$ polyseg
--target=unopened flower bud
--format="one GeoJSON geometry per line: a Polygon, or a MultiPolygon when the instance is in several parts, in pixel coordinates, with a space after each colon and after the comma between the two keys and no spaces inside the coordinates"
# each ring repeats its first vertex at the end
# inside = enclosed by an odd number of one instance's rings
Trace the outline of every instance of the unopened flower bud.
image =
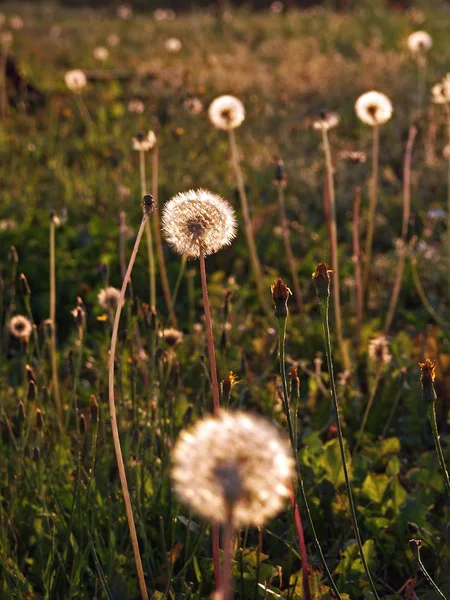
{"type": "Polygon", "coordinates": [[[20,276],[21,288],[22,286],[23,293],[25,296],[29,296],[31,294],[31,290],[28,283],[26,276],[22,273],[20,276]]]}
{"type": "Polygon", "coordinates": [[[433,404],[436,399],[436,393],[434,388],[435,372],[435,363],[427,358],[424,363],[419,363],[422,372],[421,376],[422,390],[422,396],[424,401],[428,404],[433,404]]]}
{"type": "Polygon", "coordinates": [[[274,305],[274,314],[277,319],[286,319],[288,315],[288,307],[287,305],[289,296],[291,293],[290,289],[287,287],[281,278],[277,278],[271,288],[272,297],[274,305]]]}
{"type": "Polygon", "coordinates": [[[319,300],[328,299],[330,295],[330,279],[329,275],[330,271],[325,263],[319,263],[312,277],[316,286],[317,293],[319,300]]]}
{"type": "Polygon", "coordinates": [[[36,398],[36,388],[35,383],[32,379],[29,383],[27,397],[28,401],[34,401],[36,398]]]}
{"type": "Polygon", "coordinates": [[[36,414],[36,426],[39,431],[42,431],[44,425],[43,416],[41,409],[37,409],[36,414]]]}

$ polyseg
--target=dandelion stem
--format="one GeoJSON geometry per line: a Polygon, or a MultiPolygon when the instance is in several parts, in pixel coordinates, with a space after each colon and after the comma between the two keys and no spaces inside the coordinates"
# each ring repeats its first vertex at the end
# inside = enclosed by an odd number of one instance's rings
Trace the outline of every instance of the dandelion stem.
{"type": "Polygon", "coordinates": [[[249,212],[248,204],[243,177],[239,159],[238,150],[233,129],[228,129],[231,153],[231,157],[236,179],[244,221],[244,228],[250,255],[250,261],[256,286],[259,296],[261,305],[269,318],[272,319],[272,312],[267,299],[264,287],[262,270],[258,257],[254,237],[253,228],[249,212]]]}
{"type": "Polygon", "coordinates": [[[319,285],[317,282],[318,292],[319,306],[324,337],[331,394],[334,407],[342,463],[349,501],[353,526],[361,559],[366,575],[375,598],[379,600],[377,592],[369,570],[367,562],[364,554],[362,542],[358,525],[356,511],[347,464],[342,429],[340,419],[338,401],[336,390],[332,357],[329,326],[329,278],[328,281],[328,289],[326,294],[323,289],[319,290],[319,285]]]}
{"type": "Polygon", "coordinates": [[[80,113],[85,123],[86,129],[88,129],[92,128],[94,124],[91,117],[86,105],[80,93],[74,93],[76,100],[80,113]]]}
{"type": "Polygon", "coordinates": [[[286,215],[285,200],[284,188],[281,182],[277,185],[278,191],[278,198],[280,214],[280,221],[287,260],[291,274],[294,292],[294,297],[297,307],[298,312],[302,312],[302,292],[299,283],[295,261],[290,241],[288,223],[286,215]]]}
{"type": "Polygon", "coordinates": [[[360,205],[361,199],[361,187],[355,187],[355,196],[353,208],[353,253],[355,268],[356,307],[356,345],[359,347],[361,336],[363,304],[361,274],[361,257],[359,239],[360,205]]]}
{"type": "Polygon", "coordinates": [[[329,580],[331,586],[338,600],[341,600],[341,597],[327,564],[316,532],[304,486],[297,450],[292,424],[285,368],[285,340],[286,324],[287,318],[277,318],[278,326],[279,348],[279,356],[280,372],[282,380],[283,394],[283,403],[286,416],[290,441],[296,464],[300,492],[307,516],[317,551],[319,554],[324,570],[329,580]]]}
{"type": "MultiPolygon", "coordinates": [[[[149,221],[147,221],[145,228],[147,246],[149,273],[150,306],[156,308],[156,291],[155,268],[152,234],[151,226],[149,221]]],[[[144,197],[147,192],[146,174],[145,165],[145,150],[139,150],[140,164],[140,176],[141,196],[144,197]]]]}
{"type": "Polygon", "coordinates": [[[323,125],[321,129],[325,155],[327,174],[327,182],[329,202],[330,222],[329,230],[330,234],[331,264],[333,270],[335,274],[335,285],[333,288],[333,300],[335,316],[336,332],[339,347],[345,370],[349,370],[350,366],[350,361],[343,336],[341,313],[339,268],[338,251],[336,208],[334,182],[334,171],[330,147],[327,130],[323,125]]]}
{"type": "Polygon", "coordinates": [[[187,259],[185,255],[182,255],[180,265],[178,276],[175,285],[173,293],[171,296],[171,305],[169,311],[169,315],[170,312],[174,312],[174,308],[178,294],[179,289],[185,270],[187,262],[187,259]]]}
{"type": "Polygon", "coordinates": [[[434,440],[439,460],[440,465],[443,472],[445,484],[447,492],[450,497],[450,481],[448,472],[446,466],[443,452],[442,447],[440,442],[440,438],[438,430],[436,417],[435,402],[428,408],[428,414],[432,430],[434,440]]]}
{"type": "Polygon", "coordinates": [[[371,410],[376,393],[380,380],[384,364],[381,360],[377,366],[377,370],[375,376],[374,382],[371,390],[369,400],[366,407],[360,427],[359,431],[358,431],[356,444],[353,452],[356,453],[360,446],[363,439],[364,432],[370,410],[371,410]]]}
{"type": "MultiPolygon", "coordinates": [[[[204,308],[206,336],[210,367],[211,383],[213,399],[213,413],[217,418],[220,408],[220,398],[213,336],[212,323],[207,287],[205,257],[203,250],[200,244],[200,253],[199,257],[201,278],[202,292],[204,308]]],[[[212,540],[213,558],[215,582],[218,590],[222,589],[222,576],[220,568],[219,545],[219,528],[217,524],[212,524],[212,540]]]]}
{"type": "Polygon", "coordinates": [[[63,417],[61,399],[59,385],[58,370],[56,350],[56,284],[55,261],[55,222],[52,214],[51,216],[50,221],[50,310],[51,332],[51,361],[52,369],[53,391],[59,422],[62,423],[63,417]]]}
{"type": "Polygon", "coordinates": [[[290,499],[292,508],[294,515],[294,520],[298,536],[302,568],[302,580],[305,600],[311,600],[311,593],[309,585],[309,573],[306,548],[303,528],[298,505],[296,502],[295,495],[293,490],[291,487],[290,494],[290,499]]]}
{"type": "Polygon", "coordinates": [[[423,574],[432,588],[433,588],[438,595],[445,600],[447,600],[445,596],[434,581],[426,569],[421,559],[420,553],[420,549],[422,545],[421,540],[410,540],[409,543],[410,548],[423,574]]]}
{"type": "MultiPolygon", "coordinates": [[[[159,268],[159,272],[164,295],[171,322],[173,327],[178,328],[177,318],[174,309],[174,303],[172,300],[164,255],[161,233],[159,213],[157,209],[153,216],[153,224],[159,268]]],[[[154,145],[152,153],[152,193],[156,207],[158,206],[158,186],[159,164],[159,149],[157,144],[154,145]]]]}
{"type": "Polygon", "coordinates": [[[424,306],[427,311],[438,324],[442,327],[446,328],[450,328],[450,323],[440,316],[431,304],[426,295],[418,274],[417,267],[417,261],[416,257],[411,257],[410,263],[411,265],[411,270],[416,290],[424,306]]]}
{"type": "Polygon", "coordinates": [[[144,229],[148,221],[148,212],[145,210],[125,276],[122,285],[119,298],[117,304],[112,333],[109,357],[109,403],[111,423],[114,445],[128,522],[132,544],[138,575],[141,594],[143,600],[148,600],[148,596],[142,564],[131,502],[121,448],[120,440],[117,423],[114,394],[114,380],[115,356],[120,318],[126,291],[144,229]]]}
{"type": "Polygon", "coordinates": [[[223,584],[221,600],[231,600],[232,596],[232,537],[233,533],[232,516],[232,507],[230,507],[228,516],[224,528],[224,536],[223,541],[224,545],[223,562],[223,584]]]}
{"type": "Polygon", "coordinates": [[[379,153],[379,125],[375,124],[373,128],[372,170],[372,175],[370,185],[370,196],[369,203],[368,226],[365,247],[365,266],[363,278],[363,298],[367,299],[368,289],[368,285],[370,274],[371,260],[376,210],[377,203],[378,181],[379,153]]]}
{"type": "MultiPolygon", "coordinates": [[[[448,290],[450,296],[450,152],[448,153],[447,162],[448,166],[447,167],[447,232],[448,254],[448,290]]],[[[450,145],[450,102],[445,104],[446,109],[447,129],[447,133],[448,145],[450,145]]]]}
{"type": "Polygon", "coordinates": [[[407,238],[408,226],[410,215],[410,208],[411,192],[410,188],[411,180],[411,162],[413,146],[417,131],[416,126],[411,126],[409,132],[405,155],[404,164],[403,204],[403,215],[402,228],[398,259],[395,279],[383,331],[386,336],[392,323],[400,292],[405,262],[407,247],[407,238]]]}

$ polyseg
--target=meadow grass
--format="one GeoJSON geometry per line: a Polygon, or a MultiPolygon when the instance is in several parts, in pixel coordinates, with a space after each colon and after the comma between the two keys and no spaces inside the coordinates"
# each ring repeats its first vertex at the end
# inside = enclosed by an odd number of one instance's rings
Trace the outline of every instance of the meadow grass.
{"type": "Polygon", "coordinates": [[[67,10],[51,3],[2,3],[6,19],[1,30],[9,30],[9,17],[21,13],[24,29],[15,30],[8,51],[26,76],[46,95],[42,105],[27,104],[20,91],[9,110],[3,107],[0,132],[0,598],[210,598],[225,567],[226,598],[400,598],[405,589],[423,599],[436,593],[450,598],[447,483],[450,346],[448,292],[448,139],[446,107],[430,104],[430,87],[443,78],[450,65],[450,13],[434,0],[405,11],[386,10],[381,2],[361,2],[351,13],[333,13],[320,7],[288,14],[251,13],[241,8],[220,21],[208,12],[187,13],[161,22],[151,13],[122,20],[111,10],[67,10]],[[225,539],[218,540],[218,528],[182,505],[170,486],[171,453],[180,432],[221,406],[261,414],[289,439],[301,479],[293,484],[292,505],[258,529],[225,527],[225,539]],[[141,156],[132,149],[132,137],[153,129],[159,145],[152,161],[152,189],[161,214],[167,199],[190,188],[207,188],[227,199],[237,212],[238,236],[232,245],[194,265],[159,241],[159,216],[149,229],[153,268],[144,249],[137,252],[130,284],[113,322],[115,309],[100,307],[96,296],[109,285],[121,289],[142,216],[142,192],[148,189],[141,156]],[[372,131],[354,113],[355,99],[372,88],[390,96],[395,113],[382,129],[379,141],[377,209],[373,220],[373,245],[365,299],[362,278],[372,171],[372,131]],[[245,104],[246,116],[231,154],[227,135],[214,129],[206,113],[211,100],[223,94],[235,94],[245,104]],[[324,329],[311,275],[319,262],[339,264],[340,301],[326,309],[324,329]],[[270,284],[280,276],[301,298],[291,298],[292,314],[280,329],[267,309],[271,302],[270,284]],[[408,35],[419,28],[431,33],[433,44],[418,83],[417,64],[406,48],[408,35]],[[431,358],[436,372],[431,406],[422,399],[419,362],[431,358]],[[89,81],[81,95],[71,93],[63,83],[66,70],[83,68],[89,81]],[[322,110],[338,112],[341,123],[321,138],[312,126],[322,110]],[[385,333],[389,359],[382,363],[369,350],[370,341],[385,333]],[[28,336],[15,335],[9,327],[12,316],[23,314],[32,325],[28,336]],[[262,276],[255,282],[245,228],[252,233],[262,276]],[[288,184],[274,186],[274,162],[281,156],[288,184]],[[334,193],[332,221],[336,224],[330,245],[326,184],[334,193]],[[109,57],[103,63],[93,57],[94,47],[109,47],[109,57]],[[173,343],[163,329],[175,324],[183,334],[173,343]],[[133,550],[139,545],[142,568],[138,579],[133,550]],[[169,37],[181,40],[177,52],[166,50],[169,37]],[[128,484],[126,507],[120,490],[125,471],[128,484]],[[115,465],[119,434],[124,467],[115,465]],[[130,100],[142,100],[143,112],[129,110],[130,100]],[[348,160],[351,152],[365,152],[367,161],[348,160]],[[245,196],[248,214],[244,223],[240,202],[245,196]],[[288,390],[286,371],[292,367],[291,390],[288,390]],[[114,415],[114,442],[107,400],[114,415]],[[108,36],[119,37],[119,45],[108,45],[108,36]],[[128,523],[134,521],[133,543],[128,523]]]}

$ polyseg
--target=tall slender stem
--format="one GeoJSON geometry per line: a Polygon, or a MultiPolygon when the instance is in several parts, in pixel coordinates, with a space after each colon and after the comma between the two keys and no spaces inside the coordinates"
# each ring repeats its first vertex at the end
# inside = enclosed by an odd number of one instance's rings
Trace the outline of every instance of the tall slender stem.
{"type": "Polygon", "coordinates": [[[284,409],[287,421],[289,437],[296,464],[300,492],[317,551],[319,554],[324,570],[329,580],[331,586],[338,600],[341,600],[341,596],[333,579],[325,559],[316,531],[310,510],[308,501],[304,487],[304,484],[299,461],[292,423],[285,368],[285,344],[286,318],[277,318],[278,326],[279,348],[279,358],[280,372],[282,380],[284,409]]]}
{"type": "Polygon", "coordinates": [[[388,310],[383,330],[384,334],[387,334],[392,323],[400,292],[406,256],[407,246],[407,239],[408,225],[410,216],[411,186],[411,162],[413,145],[417,132],[416,126],[411,126],[409,132],[404,161],[403,208],[403,213],[402,228],[398,259],[395,279],[388,310]]]}
{"type": "Polygon", "coordinates": [[[228,510],[229,514],[224,527],[224,535],[223,542],[224,546],[223,557],[223,584],[221,600],[232,600],[232,537],[233,533],[232,516],[232,510],[228,510]]]}
{"type": "Polygon", "coordinates": [[[326,162],[330,219],[329,229],[330,233],[331,265],[335,275],[335,284],[333,287],[333,300],[335,316],[336,332],[338,343],[345,369],[350,370],[350,361],[343,337],[343,333],[341,313],[339,268],[337,230],[336,211],[334,180],[334,172],[327,130],[324,125],[321,128],[326,162]]]}
{"type": "Polygon", "coordinates": [[[80,93],[74,93],[76,100],[80,113],[85,123],[86,127],[88,130],[93,127],[94,124],[87,107],[80,93]]]}
{"type": "Polygon", "coordinates": [[[442,448],[440,441],[440,437],[437,425],[435,404],[435,400],[428,408],[428,415],[433,435],[435,445],[438,456],[439,461],[444,478],[445,486],[448,494],[450,497],[450,483],[449,474],[446,467],[445,460],[442,448]]]}
{"type": "Polygon", "coordinates": [[[148,600],[148,596],[142,564],[131,502],[122,454],[115,407],[114,389],[115,361],[115,356],[120,318],[126,291],[144,229],[148,220],[148,212],[145,210],[135,243],[122,286],[117,304],[112,333],[109,357],[109,403],[111,423],[114,446],[122,489],[134,555],[138,575],[141,594],[143,600],[148,600]]]}
{"type": "Polygon", "coordinates": [[[340,420],[339,409],[335,383],[331,349],[329,326],[329,286],[328,293],[325,298],[324,295],[318,292],[319,305],[324,336],[325,346],[332,398],[335,414],[341,457],[351,513],[352,520],[357,543],[363,566],[372,591],[376,599],[380,600],[370,573],[366,559],[364,554],[363,547],[358,525],[355,505],[347,466],[343,436],[340,420]]]}
{"type": "Polygon", "coordinates": [[[58,416],[59,422],[62,423],[63,417],[59,383],[56,347],[56,284],[55,251],[55,220],[54,215],[51,215],[50,220],[50,310],[51,332],[51,354],[52,376],[54,398],[58,416]]]}
{"type": "Polygon", "coordinates": [[[309,585],[309,574],[305,541],[302,523],[298,506],[295,499],[295,495],[292,488],[290,491],[290,499],[292,508],[294,515],[294,520],[298,536],[302,568],[302,580],[305,600],[311,600],[311,593],[309,585]]]}
{"type": "MultiPolygon", "coordinates": [[[[211,315],[207,287],[205,259],[203,250],[200,244],[200,253],[199,257],[201,278],[202,291],[204,310],[207,346],[210,365],[211,384],[213,399],[213,415],[218,417],[220,408],[220,398],[214,344],[211,315]]],[[[219,539],[219,528],[217,524],[212,524],[212,544],[214,572],[216,587],[218,590],[222,589],[222,576],[220,566],[219,539]]]]}
{"type": "Polygon", "coordinates": [[[356,444],[353,452],[356,453],[360,446],[363,438],[365,428],[370,411],[377,391],[381,376],[384,364],[381,360],[377,366],[377,367],[377,368],[373,385],[371,389],[369,400],[366,407],[360,427],[359,431],[358,431],[356,444]]]}
{"type": "MultiPolygon", "coordinates": [[[[169,314],[171,322],[173,327],[177,328],[178,325],[171,294],[164,255],[161,233],[159,214],[158,210],[155,210],[153,217],[153,229],[155,237],[160,277],[166,304],[169,314]]],[[[152,193],[156,207],[158,207],[158,187],[159,165],[159,150],[158,145],[155,144],[152,153],[152,193]]]]}
{"type": "Polygon", "coordinates": [[[361,259],[359,239],[360,206],[361,198],[361,188],[358,186],[355,190],[355,198],[353,208],[353,255],[355,267],[356,308],[356,344],[358,348],[361,337],[363,299],[362,292],[361,269],[361,259]]]}
{"type": "Polygon", "coordinates": [[[416,257],[412,256],[410,260],[411,267],[411,271],[416,290],[425,308],[428,312],[438,324],[442,327],[446,328],[450,328],[450,323],[440,316],[431,304],[426,295],[425,291],[421,282],[419,276],[417,269],[417,261],[416,257]]]}
{"type": "Polygon", "coordinates": [[[290,240],[289,233],[288,223],[286,215],[285,200],[284,188],[281,182],[277,185],[278,191],[278,197],[280,216],[280,220],[286,256],[291,274],[294,292],[294,297],[297,307],[298,312],[302,312],[302,293],[298,279],[297,270],[290,240]]]}
{"type": "Polygon", "coordinates": [[[447,600],[445,596],[434,581],[431,576],[426,569],[421,559],[420,553],[420,549],[422,545],[422,541],[413,539],[409,541],[409,545],[411,550],[414,555],[419,566],[423,574],[427,580],[430,585],[434,590],[443,600],[447,600]]]}
{"type": "MultiPolygon", "coordinates": [[[[150,306],[156,308],[156,291],[155,268],[152,234],[151,226],[149,221],[147,221],[145,228],[147,246],[149,273],[150,306]]],[[[140,176],[141,196],[144,197],[147,192],[146,174],[145,165],[145,150],[139,150],[140,164],[140,176]]]]}
{"type": "MultiPolygon", "coordinates": [[[[448,164],[447,169],[447,232],[448,254],[448,291],[450,296],[450,153],[449,151],[447,159],[448,164]]],[[[450,103],[445,104],[446,109],[447,127],[447,142],[450,146],[450,103]]]]}
{"type": "Polygon", "coordinates": [[[257,289],[261,304],[267,316],[271,319],[272,313],[264,286],[262,271],[256,248],[254,237],[253,228],[250,216],[245,188],[234,131],[235,130],[229,129],[229,138],[232,162],[235,173],[236,181],[240,198],[242,211],[244,220],[244,228],[250,255],[250,260],[254,281],[257,289]]]}
{"type": "Polygon", "coordinates": [[[378,187],[379,150],[379,127],[376,123],[373,127],[372,171],[372,175],[370,185],[370,190],[369,209],[367,234],[365,248],[365,266],[363,278],[363,297],[367,299],[368,289],[368,285],[370,274],[371,260],[376,210],[377,203],[378,187]]]}

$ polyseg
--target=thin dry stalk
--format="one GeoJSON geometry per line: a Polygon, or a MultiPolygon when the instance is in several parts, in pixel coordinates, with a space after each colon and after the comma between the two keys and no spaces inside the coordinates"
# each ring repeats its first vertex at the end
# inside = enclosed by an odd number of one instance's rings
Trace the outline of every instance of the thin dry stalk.
{"type": "Polygon", "coordinates": [[[383,333],[387,334],[391,326],[400,293],[407,249],[407,238],[408,226],[410,215],[411,187],[411,163],[413,146],[417,131],[414,125],[410,127],[407,143],[404,162],[403,208],[403,212],[402,229],[399,250],[399,254],[394,285],[384,326],[383,333]]]}
{"type": "Polygon", "coordinates": [[[232,162],[239,194],[244,221],[244,228],[250,255],[250,259],[253,276],[260,300],[261,305],[269,319],[272,319],[272,311],[265,290],[262,271],[256,248],[254,237],[253,228],[249,212],[248,204],[242,172],[240,164],[238,150],[233,128],[228,130],[232,162]]]}
{"type": "Polygon", "coordinates": [[[148,211],[145,207],[141,224],[138,233],[119,296],[113,327],[109,357],[109,403],[111,423],[114,446],[128,522],[141,593],[143,600],[148,600],[148,596],[142,564],[131,502],[121,448],[115,406],[114,390],[115,368],[115,356],[120,318],[126,291],[141,240],[149,215],[148,211]]]}
{"type": "Polygon", "coordinates": [[[372,175],[370,185],[370,195],[369,204],[368,225],[365,249],[365,266],[363,278],[363,298],[367,298],[370,273],[372,250],[374,231],[376,208],[377,204],[378,186],[379,151],[379,150],[379,125],[373,125],[373,139],[372,162],[372,175]]]}
{"type": "Polygon", "coordinates": [[[286,214],[284,189],[283,184],[279,183],[277,186],[278,190],[278,198],[280,214],[280,221],[287,260],[288,262],[293,284],[294,292],[294,298],[299,314],[302,310],[302,293],[298,278],[296,266],[289,235],[289,229],[286,214]]]}
{"type": "Polygon", "coordinates": [[[125,249],[126,227],[126,214],[123,210],[119,214],[119,258],[121,273],[122,278],[124,278],[126,273],[126,264],[125,249]]]}
{"type": "Polygon", "coordinates": [[[334,181],[334,171],[329,141],[326,127],[322,127],[322,136],[325,155],[327,174],[327,183],[330,221],[329,222],[331,258],[331,266],[334,273],[333,300],[335,316],[336,331],[336,335],[345,370],[350,370],[350,360],[348,354],[347,348],[344,341],[341,315],[340,288],[338,251],[336,212],[334,181]]]}
{"type": "Polygon", "coordinates": [[[411,271],[416,290],[424,306],[427,311],[432,317],[440,326],[447,329],[450,328],[450,323],[440,316],[431,304],[427,297],[424,289],[419,277],[417,269],[417,261],[416,257],[412,256],[410,261],[411,267],[411,271]]]}
{"type": "Polygon", "coordinates": [[[56,348],[56,280],[55,257],[55,221],[53,215],[51,215],[50,220],[50,310],[51,332],[51,357],[52,373],[53,391],[59,422],[62,423],[63,417],[61,398],[59,384],[57,359],[56,348]]]}
{"type": "MultiPolygon", "coordinates": [[[[450,297],[450,151],[447,158],[448,167],[447,165],[447,234],[448,256],[448,291],[450,297]]],[[[447,139],[448,147],[450,147],[450,105],[448,102],[445,106],[446,108],[447,130],[447,139]]]]}
{"type": "MultiPolygon", "coordinates": [[[[145,229],[147,246],[149,273],[150,306],[156,308],[156,289],[155,268],[155,264],[153,248],[152,232],[150,222],[147,221],[145,229]]],[[[140,174],[141,196],[143,197],[147,194],[146,187],[147,189],[145,163],[145,150],[139,150],[140,162],[140,174]]]]}
{"type": "MultiPolygon", "coordinates": [[[[172,299],[165,261],[162,241],[159,214],[156,209],[153,218],[153,230],[155,238],[159,268],[159,272],[162,286],[166,304],[168,310],[171,323],[174,328],[178,328],[178,324],[174,308],[174,303],[172,299]]],[[[158,146],[156,143],[152,152],[152,193],[156,208],[158,205],[158,187],[159,165],[159,151],[158,146]]]]}
{"type": "Polygon", "coordinates": [[[355,278],[356,300],[356,345],[359,346],[361,335],[362,322],[363,302],[361,272],[361,257],[359,239],[360,208],[361,198],[361,187],[355,187],[355,198],[353,208],[353,258],[355,266],[355,278]]]}
{"type": "Polygon", "coordinates": [[[299,544],[302,568],[302,581],[305,600],[311,600],[311,593],[309,583],[309,574],[306,548],[302,523],[298,507],[295,501],[295,497],[293,489],[291,487],[290,494],[290,500],[294,514],[294,518],[299,544]]]}
{"type": "Polygon", "coordinates": [[[224,545],[223,558],[223,579],[222,596],[221,600],[231,600],[232,596],[232,538],[233,534],[232,515],[231,509],[229,512],[229,516],[225,524],[223,541],[224,545]]]}

